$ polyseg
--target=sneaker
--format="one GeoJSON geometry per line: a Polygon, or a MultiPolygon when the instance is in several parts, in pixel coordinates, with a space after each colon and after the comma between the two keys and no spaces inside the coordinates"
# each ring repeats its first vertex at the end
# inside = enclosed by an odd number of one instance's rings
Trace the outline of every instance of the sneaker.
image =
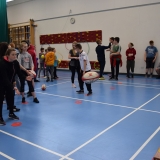
{"type": "Polygon", "coordinates": [[[117,77],[114,79],[118,81],[118,77],[117,77]]]}
{"type": "Polygon", "coordinates": [[[146,74],[145,77],[148,78],[148,74],[146,74]]]}
{"type": "Polygon", "coordinates": [[[32,95],[33,94],[29,92],[28,94],[27,92],[27,97],[31,97],[32,95]]]}
{"type": "Polygon", "coordinates": [[[80,91],[75,91],[80,94],[85,92],[83,91],[85,90],[78,90],[80,91]]]}
{"type": "Polygon", "coordinates": [[[53,79],[51,79],[51,82],[53,82],[53,79]]]}
{"type": "Polygon", "coordinates": [[[23,103],[27,102],[25,101],[25,97],[22,98],[22,103],[23,103]]]}
{"type": "Polygon", "coordinates": [[[35,82],[40,82],[40,81],[36,79],[36,80],[33,81],[35,82]]]}
{"type": "Polygon", "coordinates": [[[152,78],[152,76],[154,75],[150,74],[150,78],[152,78]]]}
{"type": "Polygon", "coordinates": [[[47,77],[46,76],[42,77],[46,79],[47,77]]]}
{"type": "Polygon", "coordinates": [[[19,120],[19,116],[18,118],[14,113],[10,113],[9,116],[10,119],[19,120]]]}
{"type": "Polygon", "coordinates": [[[127,76],[127,78],[130,78],[130,76],[127,76]]]}
{"type": "Polygon", "coordinates": [[[111,76],[109,79],[110,80],[114,79],[115,78],[111,76]]]}
{"type": "Polygon", "coordinates": [[[88,92],[87,95],[88,96],[92,95],[92,92],[88,92]]]}
{"type": "Polygon", "coordinates": [[[6,125],[6,124],[2,117],[0,117],[0,125],[6,125]]]}
{"type": "Polygon", "coordinates": [[[33,102],[38,103],[39,103],[38,99],[36,97],[35,99],[34,97],[33,102]]]}
{"type": "MultiPolygon", "coordinates": [[[[14,105],[13,112],[19,112],[21,110],[19,108],[15,108],[17,107],[15,106],[14,105]]],[[[9,107],[7,107],[7,110],[9,110],[9,107]]]]}
{"type": "Polygon", "coordinates": [[[160,76],[157,76],[156,79],[160,79],[160,76]]]}
{"type": "Polygon", "coordinates": [[[134,75],[132,74],[131,78],[134,78],[134,75]]]}
{"type": "Polygon", "coordinates": [[[99,80],[105,80],[105,78],[104,77],[100,77],[99,80]]]}
{"type": "Polygon", "coordinates": [[[75,84],[72,84],[72,87],[75,88],[76,88],[75,84]]]}
{"type": "Polygon", "coordinates": [[[46,82],[49,82],[51,80],[47,79],[46,82]]]}

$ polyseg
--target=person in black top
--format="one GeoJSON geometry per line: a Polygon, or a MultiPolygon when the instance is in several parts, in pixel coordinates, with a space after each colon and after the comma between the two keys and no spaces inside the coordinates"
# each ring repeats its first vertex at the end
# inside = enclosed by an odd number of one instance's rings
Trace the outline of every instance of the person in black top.
{"type": "Polygon", "coordinates": [[[80,69],[79,56],[79,52],[78,54],[75,47],[77,43],[76,41],[72,43],[72,47],[73,47],[69,52],[68,58],[72,60],[70,61],[69,65],[69,69],[70,69],[72,73],[71,77],[72,87],[75,88],[76,88],[75,84],[74,83],[75,73],[77,70],[78,77],[78,81],[79,81],[81,77],[80,73],[80,69]]]}
{"type": "Polygon", "coordinates": [[[100,76],[99,80],[105,80],[105,77],[104,79],[103,74],[105,66],[106,61],[105,58],[105,53],[104,52],[105,50],[110,48],[111,46],[111,44],[108,45],[110,46],[102,46],[102,41],[101,40],[97,40],[96,42],[98,45],[95,50],[97,54],[97,58],[100,65],[100,76]]]}
{"type": "Polygon", "coordinates": [[[1,59],[0,60],[0,76],[1,74],[0,83],[0,125],[5,125],[5,123],[2,116],[2,110],[4,95],[6,95],[6,99],[8,107],[9,107],[9,118],[14,119],[20,119],[13,113],[14,101],[14,93],[13,91],[18,89],[14,86],[15,80],[15,75],[17,74],[20,79],[25,79],[29,81],[33,80],[31,79],[33,78],[29,76],[25,76],[21,73],[20,68],[20,66],[17,60],[17,55],[16,50],[11,48],[12,49],[8,49],[5,56],[1,59]]]}

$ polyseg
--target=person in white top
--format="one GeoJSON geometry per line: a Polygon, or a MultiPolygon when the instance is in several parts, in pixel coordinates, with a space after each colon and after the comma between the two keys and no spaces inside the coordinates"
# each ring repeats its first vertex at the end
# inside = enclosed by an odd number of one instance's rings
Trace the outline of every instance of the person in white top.
{"type": "MultiPolygon", "coordinates": [[[[82,76],[87,72],[91,71],[91,67],[88,56],[87,55],[82,49],[82,48],[81,44],[76,44],[76,50],[79,54],[79,58],[81,71],[81,77],[79,81],[80,90],[76,92],[79,93],[84,93],[84,86],[83,88],[84,82],[82,80],[82,76]]],[[[86,86],[88,91],[87,97],[88,96],[92,94],[91,84],[87,84],[86,82],[86,86]]]]}

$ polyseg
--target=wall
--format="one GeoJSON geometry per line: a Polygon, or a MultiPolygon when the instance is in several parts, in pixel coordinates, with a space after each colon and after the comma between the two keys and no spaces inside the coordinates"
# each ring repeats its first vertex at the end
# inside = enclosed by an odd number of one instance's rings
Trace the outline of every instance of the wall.
{"type": "MultiPolygon", "coordinates": [[[[51,0],[53,1],[48,0],[46,1],[36,0],[25,3],[8,7],[8,15],[9,23],[13,24],[18,23],[25,22],[31,18],[33,18],[38,26],[36,29],[36,45],[37,51],[41,47],[39,43],[39,35],[46,34],[68,32],[80,31],[95,30],[102,30],[103,34],[103,44],[108,46],[108,41],[109,37],[114,36],[118,36],[122,39],[120,43],[122,47],[123,62],[123,66],[119,71],[123,73],[126,72],[126,60],[125,53],[127,46],[129,42],[133,42],[137,51],[135,73],[145,73],[145,64],[143,60],[144,50],[148,44],[149,40],[154,40],[159,51],[160,49],[160,38],[159,34],[160,18],[160,0],[152,0],[152,4],[149,5],[150,0],[108,0],[91,0],[80,0],[82,1],[74,0],[57,0],[59,1],[51,0]],[[72,15],[76,20],[76,24],[70,24],[70,18],[69,14],[70,8],[72,11],[72,15]]],[[[63,59],[67,59],[68,54],[68,50],[66,50],[65,45],[61,44],[59,45],[50,45],[56,48],[58,53],[61,53],[57,55],[61,60],[61,54],[63,55],[63,59]]],[[[96,60],[96,56],[95,51],[96,43],[89,43],[90,47],[90,51],[89,56],[90,60],[96,60]]],[[[109,52],[106,52],[106,64],[105,71],[110,71],[109,56],[109,52]]],[[[83,47],[86,52],[88,49],[88,45],[85,43],[83,43],[83,47]]],[[[67,48],[71,48],[71,44],[67,44],[67,48]]],[[[160,62],[160,57],[158,57],[157,64],[159,60],[160,62]]],[[[46,48],[48,46],[42,46],[46,48]]]]}

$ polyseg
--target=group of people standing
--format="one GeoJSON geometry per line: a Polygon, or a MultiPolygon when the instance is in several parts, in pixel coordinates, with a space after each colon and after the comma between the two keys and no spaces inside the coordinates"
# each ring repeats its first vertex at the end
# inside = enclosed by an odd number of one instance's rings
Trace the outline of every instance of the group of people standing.
{"type": "MultiPolygon", "coordinates": [[[[95,50],[96,52],[98,61],[100,65],[100,76],[99,80],[105,80],[105,78],[103,76],[106,60],[105,55],[105,51],[110,51],[110,57],[111,71],[111,75],[109,79],[110,80],[114,79],[117,80],[118,80],[119,71],[119,67],[122,66],[122,59],[121,50],[121,46],[119,45],[120,39],[119,37],[111,37],[109,40],[110,42],[108,46],[102,46],[102,42],[101,40],[97,40],[97,43],[98,45],[95,50]]],[[[148,77],[152,77],[153,75],[154,68],[155,62],[157,58],[158,52],[157,48],[154,46],[154,42],[152,41],[149,42],[150,45],[146,48],[144,56],[144,60],[146,63],[146,72],[145,76],[148,77]],[[150,72],[150,76],[149,74],[150,72]]],[[[126,51],[126,57],[127,61],[126,63],[127,77],[130,78],[134,78],[135,59],[136,51],[133,43],[129,43],[128,45],[128,49],[126,51]]],[[[157,74],[158,74],[157,78],[160,79],[160,63],[156,69],[157,74]]]]}

